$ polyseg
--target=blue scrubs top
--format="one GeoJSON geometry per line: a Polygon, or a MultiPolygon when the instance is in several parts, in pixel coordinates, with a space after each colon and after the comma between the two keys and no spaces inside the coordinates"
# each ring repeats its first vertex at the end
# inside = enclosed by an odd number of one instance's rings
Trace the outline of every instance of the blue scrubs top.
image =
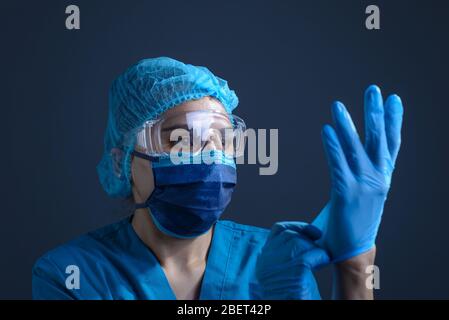
{"type": "MultiPolygon", "coordinates": [[[[176,299],[162,268],[154,254],[140,239],[135,232],[129,217],[118,222],[89,233],[52,250],[38,260],[33,269],[33,299],[176,299]],[[79,289],[66,289],[66,280],[71,274],[66,272],[66,267],[75,264],[79,269],[79,289]]],[[[201,284],[200,299],[216,300],[223,299],[258,299],[260,296],[255,275],[256,260],[269,234],[269,230],[228,221],[218,221],[215,225],[211,246],[208,254],[205,273],[201,284]]]]}

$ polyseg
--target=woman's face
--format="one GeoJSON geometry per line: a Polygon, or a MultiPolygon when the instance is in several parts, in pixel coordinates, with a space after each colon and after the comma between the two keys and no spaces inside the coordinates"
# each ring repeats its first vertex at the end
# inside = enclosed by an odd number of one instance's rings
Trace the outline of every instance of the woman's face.
{"type": "MultiPolygon", "coordinates": [[[[132,183],[132,187],[135,203],[141,203],[145,202],[154,190],[154,180],[151,163],[147,160],[133,156],[131,164],[132,183]]],[[[217,111],[215,112],[226,113],[226,111],[222,104],[216,99],[209,97],[205,97],[200,99],[188,101],[168,110],[162,114],[162,117],[173,117],[188,112],[206,110],[217,111]]],[[[136,151],[145,152],[137,147],[136,146],[136,151]]]]}

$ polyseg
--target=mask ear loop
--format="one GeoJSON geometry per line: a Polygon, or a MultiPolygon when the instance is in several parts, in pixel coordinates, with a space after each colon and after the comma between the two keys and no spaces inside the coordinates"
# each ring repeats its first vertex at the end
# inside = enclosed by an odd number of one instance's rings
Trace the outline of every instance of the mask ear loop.
{"type": "Polygon", "coordinates": [[[148,155],[144,153],[139,152],[134,150],[131,154],[136,157],[153,162],[159,162],[160,158],[159,157],[151,156],[148,155]]]}
{"type": "MultiPolygon", "coordinates": [[[[159,162],[159,157],[150,156],[148,155],[134,150],[131,154],[136,157],[153,162],[159,162]]],[[[148,206],[146,201],[142,203],[136,203],[134,207],[136,209],[140,209],[147,208],[148,206]]]]}

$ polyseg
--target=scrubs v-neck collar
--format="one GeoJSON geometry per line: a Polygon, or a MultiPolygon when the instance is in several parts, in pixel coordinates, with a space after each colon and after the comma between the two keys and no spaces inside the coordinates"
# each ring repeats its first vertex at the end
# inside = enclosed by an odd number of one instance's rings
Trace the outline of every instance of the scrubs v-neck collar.
{"type": "MultiPolygon", "coordinates": [[[[202,280],[199,298],[201,300],[218,300],[222,299],[224,288],[226,281],[227,268],[229,263],[233,238],[233,232],[224,226],[218,221],[214,226],[213,234],[207,258],[205,272],[202,280]]],[[[137,250],[136,254],[141,255],[143,259],[148,258],[148,275],[147,280],[149,285],[154,296],[149,298],[164,300],[174,300],[176,297],[162,268],[157,258],[150,248],[144,244],[135,231],[131,223],[133,216],[130,216],[127,227],[130,238],[135,243],[131,247],[137,250]]]]}

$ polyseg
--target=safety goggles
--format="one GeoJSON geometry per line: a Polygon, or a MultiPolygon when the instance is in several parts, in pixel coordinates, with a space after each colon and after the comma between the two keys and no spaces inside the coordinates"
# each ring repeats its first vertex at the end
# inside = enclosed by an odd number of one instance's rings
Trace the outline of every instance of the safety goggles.
{"type": "Polygon", "coordinates": [[[216,150],[222,151],[228,157],[238,157],[243,155],[245,144],[245,133],[246,127],[244,121],[240,118],[236,116],[211,110],[201,110],[197,111],[191,111],[169,116],[163,117],[145,122],[142,126],[130,133],[131,137],[136,137],[135,146],[139,151],[151,157],[157,157],[166,156],[175,153],[179,153],[196,155],[202,152],[216,150]]]}

